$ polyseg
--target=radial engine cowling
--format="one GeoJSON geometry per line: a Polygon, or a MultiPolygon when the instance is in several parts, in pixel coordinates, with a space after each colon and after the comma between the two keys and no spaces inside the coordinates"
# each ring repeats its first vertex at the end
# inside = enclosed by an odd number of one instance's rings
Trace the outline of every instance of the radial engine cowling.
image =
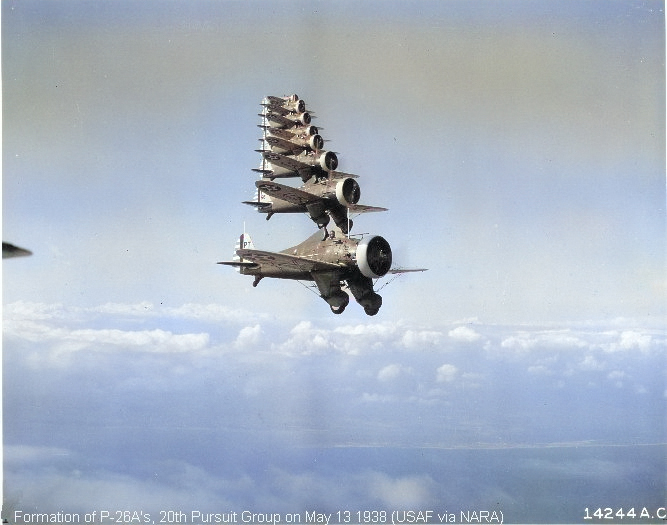
{"type": "Polygon", "coordinates": [[[309,147],[313,150],[317,151],[321,150],[324,146],[324,141],[320,135],[318,134],[314,134],[309,137],[308,142],[309,147]]]}
{"type": "Polygon", "coordinates": [[[369,278],[379,278],[385,275],[390,269],[392,262],[392,252],[389,244],[382,236],[373,236],[362,239],[358,244],[356,250],[356,258],[359,269],[363,275],[369,278]]]}
{"type": "Polygon", "coordinates": [[[352,178],[346,178],[336,183],[336,198],[341,205],[346,206],[357,204],[360,198],[360,188],[358,183],[352,178]]]}
{"type": "Polygon", "coordinates": [[[307,126],[305,125],[309,125],[311,121],[311,117],[309,113],[307,112],[303,112],[298,115],[296,120],[297,124],[307,126]]]}
{"type": "Polygon", "coordinates": [[[338,165],[338,161],[337,157],[335,153],[330,151],[321,151],[318,162],[321,168],[326,171],[335,171],[338,165]]]}

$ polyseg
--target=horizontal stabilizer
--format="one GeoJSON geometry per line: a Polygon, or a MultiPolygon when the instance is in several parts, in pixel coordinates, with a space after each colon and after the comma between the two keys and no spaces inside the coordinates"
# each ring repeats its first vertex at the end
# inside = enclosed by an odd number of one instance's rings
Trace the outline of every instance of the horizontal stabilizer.
{"type": "Polygon", "coordinates": [[[242,203],[248,205],[253,206],[259,209],[267,208],[271,208],[271,203],[267,202],[249,201],[242,201],[242,203]]]}
{"type": "Polygon", "coordinates": [[[242,267],[251,268],[260,266],[258,264],[254,262],[238,261],[220,261],[222,262],[217,262],[217,264],[238,267],[242,267]]]}
{"type": "Polygon", "coordinates": [[[416,272],[421,272],[428,271],[428,269],[424,268],[394,268],[396,269],[391,269],[386,273],[393,274],[398,274],[416,272]]]}
{"type": "Polygon", "coordinates": [[[355,204],[348,207],[351,213],[364,213],[377,212],[388,211],[388,208],[364,205],[355,204]]]}

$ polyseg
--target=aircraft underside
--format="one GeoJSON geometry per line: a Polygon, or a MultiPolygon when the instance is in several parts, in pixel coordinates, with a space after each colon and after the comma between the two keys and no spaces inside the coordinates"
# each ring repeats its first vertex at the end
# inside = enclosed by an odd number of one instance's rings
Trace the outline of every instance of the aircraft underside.
{"type": "Polygon", "coordinates": [[[319,292],[320,297],[328,303],[332,312],[341,315],[349,303],[350,296],[343,288],[349,291],[357,302],[363,307],[366,314],[371,316],[377,314],[382,304],[382,297],[374,291],[372,279],[363,275],[357,268],[341,272],[337,270],[331,271],[319,271],[307,272],[299,271],[287,272],[283,270],[257,272],[251,268],[242,270],[245,275],[254,275],[253,287],[256,287],[263,278],[275,278],[302,281],[313,281],[319,292]]]}

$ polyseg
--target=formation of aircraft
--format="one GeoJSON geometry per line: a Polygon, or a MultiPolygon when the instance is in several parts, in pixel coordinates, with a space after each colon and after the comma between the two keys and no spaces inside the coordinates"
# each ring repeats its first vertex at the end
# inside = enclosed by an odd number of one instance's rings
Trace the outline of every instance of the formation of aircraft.
{"type": "Polygon", "coordinates": [[[275,214],[290,213],[306,213],[320,230],[301,243],[280,252],[269,252],[256,249],[249,234],[244,231],[236,245],[233,260],[217,263],[235,267],[241,274],[254,276],[253,286],[257,286],[262,278],[267,277],[314,282],[321,298],[328,303],[332,312],[339,315],[346,309],[351,294],[369,316],[377,314],[382,304],[382,297],[374,290],[374,281],[388,275],[426,269],[392,269],[392,253],[390,245],[383,237],[375,235],[354,235],[350,233],[353,225],[350,214],[387,211],[386,208],[359,204],[361,192],[357,175],[337,171],[338,161],[336,153],[324,150],[324,141],[317,127],[311,125],[311,118],[304,101],[295,94],[286,97],[268,96],[262,100],[261,125],[261,162],[259,168],[252,170],[260,174],[254,199],[244,203],[267,215],[267,221],[275,214]],[[300,187],[274,182],[278,179],[300,178],[302,183],[300,187]],[[335,226],[329,225],[332,218],[335,226]]]}

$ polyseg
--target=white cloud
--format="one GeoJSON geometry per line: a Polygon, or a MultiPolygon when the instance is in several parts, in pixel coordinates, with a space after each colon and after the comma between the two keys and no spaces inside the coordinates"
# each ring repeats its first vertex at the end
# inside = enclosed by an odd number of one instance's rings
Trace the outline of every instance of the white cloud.
{"type": "Polygon", "coordinates": [[[13,303],[5,312],[3,327],[5,336],[35,343],[48,343],[53,353],[60,355],[64,353],[80,351],[84,349],[98,351],[114,349],[161,353],[186,352],[203,350],[209,343],[209,334],[204,332],[179,334],[160,328],[137,330],[128,330],[114,327],[96,328],[75,328],[82,324],[95,324],[97,314],[102,313],[109,315],[105,320],[107,324],[115,324],[114,314],[122,315],[152,310],[147,302],[133,305],[108,304],[93,308],[69,310],[58,304],[50,305],[35,303],[13,303]]]}
{"type": "Polygon", "coordinates": [[[165,353],[194,351],[203,349],[208,343],[209,335],[205,333],[187,334],[176,334],[160,329],[137,331],[126,331],[115,329],[103,329],[99,330],[89,329],[72,331],[64,338],[66,342],[83,347],[90,347],[94,349],[105,345],[120,347],[124,349],[136,349],[142,351],[165,353]]]}
{"type": "Polygon", "coordinates": [[[24,301],[17,301],[3,306],[3,321],[9,320],[18,319],[29,321],[56,319],[62,319],[68,315],[64,306],[60,303],[49,304],[24,301]]]}
{"type": "Polygon", "coordinates": [[[596,371],[603,370],[605,366],[595,356],[591,355],[586,355],[583,360],[579,363],[579,369],[586,371],[596,371]]]}
{"type": "Polygon", "coordinates": [[[407,476],[394,478],[382,473],[373,473],[368,476],[368,490],[372,496],[380,500],[383,505],[391,509],[412,509],[421,508],[432,502],[434,483],[430,477],[425,475],[417,476],[407,476]]]}
{"type": "Polygon", "coordinates": [[[333,344],[330,340],[330,332],[326,330],[317,328],[309,321],[301,321],[291,329],[289,338],[285,342],[275,345],[278,349],[291,355],[304,355],[316,353],[321,353],[333,348],[333,344]]]}
{"type": "Polygon", "coordinates": [[[568,349],[576,349],[586,347],[590,345],[568,329],[564,330],[528,331],[520,331],[513,335],[504,338],[501,343],[501,347],[522,352],[530,350],[537,347],[550,347],[568,349]]]}
{"type": "Polygon", "coordinates": [[[519,332],[518,334],[508,337],[502,340],[501,345],[502,348],[506,348],[514,350],[525,351],[530,349],[535,346],[536,342],[534,338],[530,333],[526,332],[519,332]]]}
{"type": "Polygon", "coordinates": [[[631,330],[622,332],[620,338],[619,347],[625,350],[638,349],[642,351],[647,351],[650,347],[652,339],[650,335],[641,333],[636,331],[631,330]]]}
{"type": "Polygon", "coordinates": [[[399,343],[409,349],[419,349],[425,347],[437,346],[441,341],[443,336],[442,332],[430,330],[421,330],[407,329],[404,333],[399,343]]]}
{"type": "Polygon", "coordinates": [[[129,331],[117,329],[88,329],[70,330],[66,328],[52,328],[36,325],[31,327],[31,333],[23,332],[14,332],[13,336],[24,338],[31,341],[40,341],[52,343],[57,353],[81,351],[85,349],[98,351],[103,350],[108,350],[112,347],[122,350],[129,350],[160,353],[165,353],[197,351],[206,347],[209,341],[209,335],[205,333],[177,334],[160,329],[133,331],[129,331]]]}
{"type": "Polygon", "coordinates": [[[437,368],[436,374],[436,378],[437,382],[452,382],[455,378],[458,372],[458,368],[456,366],[449,364],[444,364],[437,368]]]}
{"type": "Polygon", "coordinates": [[[482,336],[469,327],[464,326],[460,326],[450,331],[449,330],[448,335],[456,341],[469,343],[470,342],[474,342],[482,338],[482,336]]]}
{"type": "Polygon", "coordinates": [[[401,373],[403,369],[401,365],[397,364],[391,364],[382,368],[378,373],[377,377],[379,381],[386,382],[391,381],[397,378],[401,373]]]}
{"type": "Polygon", "coordinates": [[[241,329],[238,336],[233,344],[238,348],[250,347],[259,343],[262,337],[263,332],[259,324],[252,326],[248,326],[241,329]]]}
{"type": "Polygon", "coordinates": [[[384,340],[390,338],[395,335],[399,327],[397,324],[381,323],[370,323],[366,324],[348,325],[335,328],[335,332],[338,333],[350,336],[361,337],[367,337],[384,340]]]}

